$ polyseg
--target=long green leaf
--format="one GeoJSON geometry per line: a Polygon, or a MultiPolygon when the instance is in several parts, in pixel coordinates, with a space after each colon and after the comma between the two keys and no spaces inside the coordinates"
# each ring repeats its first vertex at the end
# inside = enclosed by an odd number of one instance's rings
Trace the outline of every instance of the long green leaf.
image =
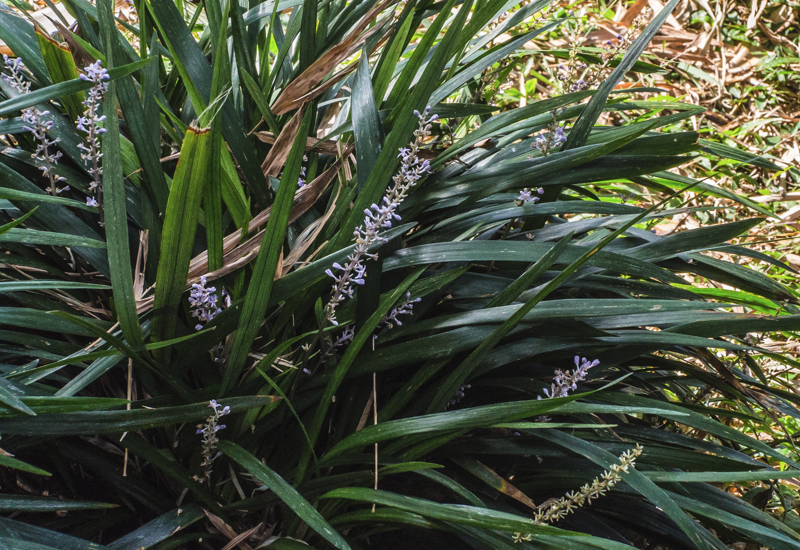
{"type": "MultiPolygon", "coordinates": [[[[136,345],[143,343],[137,312],[130,258],[128,231],[128,218],[126,210],[126,197],[121,157],[119,123],[116,116],[106,117],[102,145],[103,157],[103,207],[108,247],[108,258],[116,312],[123,333],[130,343],[136,345]]],[[[111,44],[116,30],[111,0],[99,2],[98,7],[101,28],[106,44],[111,44]]],[[[117,113],[117,82],[111,81],[104,102],[104,108],[111,113],[117,113]]],[[[108,67],[113,69],[115,61],[112,48],[107,48],[106,61],[108,67]]]]}
{"type": "MultiPolygon", "coordinates": [[[[186,133],[181,151],[179,162],[170,192],[164,223],[154,302],[153,339],[159,341],[171,339],[174,335],[176,330],[178,307],[183,293],[185,289],[203,191],[211,174],[211,168],[213,144],[212,135],[208,128],[201,129],[193,126],[186,133]]],[[[167,361],[169,353],[163,349],[158,355],[162,360],[167,361]]]]}
{"type": "MultiPolygon", "coordinates": [[[[38,414],[36,422],[30,422],[27,417],[0,418],[0,431],[5,434],[28,435],[89,435],[97,433],[119,434],[128,431],[133,431],[197,421],[209,416],[209,406],[207,402],[196,404],[155,409],[141,409],[114,411],[97,411],[38,414]]],[[[252,397],[240,397],[220,400],[221,406],[229,406],[232,414],[255,407],[262,407],[277,399],[271,396],[254,396],[252,397]]]]}
{"type": "Polygon", "coordinates": [[[273,207],[273,213],[268,220],[261,246],[239,320],[238,326],[227,362],[221,390],[223,395],[229,393],[236,383],[269,304],[270,298],[287,228],[291,205],[294,195],[312,115],[312,110],[308,109],[305,113],[285,166],[273,207]]]}
{"type": "Polygon", "coordinates": [[[267,487],[278,495],[285,504],[307,524],[335,547],[341,550],[350,550],[350,546],[301,495],[280,476],[241,447],[229,441],[221,441],[219,445],[220,450],[238,463],[267,487]]]}

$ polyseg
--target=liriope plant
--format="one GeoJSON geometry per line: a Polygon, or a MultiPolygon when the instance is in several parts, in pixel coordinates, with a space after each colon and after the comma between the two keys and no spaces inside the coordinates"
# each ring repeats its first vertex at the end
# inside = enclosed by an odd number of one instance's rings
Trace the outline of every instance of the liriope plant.
{"type": "Polygon", "coordinates": [[[32,25],[19,3],[0,9],[0,37],[11,51],[0,84],[0,249],[0,547],[28,549],[251,548],[657,548],[800,547],[793,480],[800,470],[790,426],[798,414],[792,357],[761,344],[768,334],[790,339],[800,327],[796,295],[758,269],[793,270],[747,246],[746,234],[770,212],[710,181],[690,179],[675,169],[709,153],[778,170],[765,160],[667,128],[704,110],[624,79],[665,70],[640,57],[678,0],[592,49],[579,40],[588,19],[547,1],[416,2],[288,0],[196,3],[136,0],[125,19],[110,1],[63,0],[57,34],[32,25]],[[494,99],[528,55],[554,65],[548,93],[519,107],[499,109],[494,99]],[[750,210],[752,220],[661,232],[660,223],[713,208],[750,210]],[[547,42],[565,31],[569,47],[553,50],[547,42]],[[623,125],[608,125],[607,113],[622,114],[623,125]]]}

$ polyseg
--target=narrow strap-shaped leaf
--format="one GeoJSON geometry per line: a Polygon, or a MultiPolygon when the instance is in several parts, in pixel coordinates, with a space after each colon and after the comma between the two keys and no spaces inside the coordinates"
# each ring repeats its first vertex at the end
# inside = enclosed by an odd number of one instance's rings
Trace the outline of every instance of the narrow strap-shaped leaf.
{"type": "MultiPolygon", "coordinates": [[[[23,543],[27,543],[44,545],[61,550],[103,550],[107,547],[92,542],[56,531],[51,530],[3,517],[0,517],[0,536],[23,543]]],[[[38,550],[36,546],[31,546],[30,550],[38,550]]],[[[22,550],[28,550],[23,545],[22,550]]]]}
{"type": "Polygon", "coordinates": [[[443,504],[419,498],[402,495],[391,492],[371,489],[351,487],[333,490],[322,496],[323,499],[344,499],[375,503],[393,507],[436,519],[451,521],[458,524],[465,524],[499,531],[568,536],[583,536],[582,534],[566,531],[546,525],[541,525],[523,516],[489,509],[463,505],[443,504]]]}
{"type": "MultiPolygon", "coordinates": [[[[140,354],[126,343],[116,336],[100,328],[86,319],[72,314],[60,311],[49,312],[60,317],[62,317],[83,328],[96,337],[104,340],[113,346],[121,352],[127,357],[131,358],[139,364],[145,366],[152,372],[165,381],[173,390],[184,398],[187,398],[189,392],[187,386],[179,379],[167,370],[155,368],[150,358],[145,355],[140,354]]],[[[104,355],[95,355],[95,357],[100,357],[104,355]]],[[[45,367],[51,367],[50,364],[45,367]]]]}
{"type": "Polygon", "coordinates": [[[221,390],[223,396],[229,393],[237,382],[252,344],[264,318],[269,302],[288,224],[291,207],[299,175],[307,137],[313,114],[309,108],[304,115],[287,160],[272,210],[272,214],[268,220],[261,246],[254,268],[227,363],[221,390]]]}
{"type": "MultiPolygon", "coordinates": [[[[40,27],[36,27],[35,34],[46,66],[54,84],[79,78],[78,72],[69,50],[44,33],[40,27]]],[[[81,102],[83,98],[83,93],[75,93],[59,97],[60,101],[67,111],[71,120],[75,121],[82,111],[81,102]]]]}
{"type": "Polygon", "coordinates": [[[42,84],[50,84],[48,71],[40,52],[34,32],[33,25],[12,11],[11,7],[4,3],[0,8],[0,39],[18,56],[22,59],[25,65],[42,84]]]}
{"type": "Polygon", "coordinates": [[[376,106],[380,106],[389,87],[396,66],[403,52],[404,47],[408,44],[408,38],[414,18],[413,7],[414,9],[414,3],[406,3],[406,4],[399,18],[400,26],[395,29],[392,36],[388,47],[383,50],[382,54],[377,66],[377,72],[375,76],[373,89],[376,106]]]}
{"type": "MultiPolygon", "coordinates": [[[[484,309],[488,309],[508,305],[510,304],[537,279],[548,269],[557,258],[553,256],[552,261],[543,264],[541,259],[532,265],[518,278],[499,293],[486,305],[484,309]]],[[[550,252],[555,251],[555,246],[550,252]]]]}
{"type": "Polygon", "coordinates": [[[9,456],[5,455],[0,455],[0,466],[1,466],[22,471],[36,475],[45,476],[49,476],[53,475],[46,471],[9,456]]]}
{"type": "Polygon", "coordinates": [[[280,476],[240,446],[228,441],[220,441],[218,448],[225,454],[238,463],[278,496],[295,513],[307,524],[335,547],[341,550],[350,550],[350,547],[338,532],[330,526],[314,507],[310,504],[288,483],[280,476]]]}
{"type": "MultiPolygon", "coordinates": [[[[116,115],[117,109],[117,82],[111,81],[109,85],[104,104],[104,110],[111,116],[106,116],[102,145],[103,157],[103,207],[105,214],[106,232],[110,273],[116,312],[123,334],[132,345],[142,344],[143,340],[138,319],[131,267],[126,206],[126,197],[121,156],[119,122],[116,115]]],[[[113,40],[116,29],[113,14],[112,0],[104,0],[99,3],[98,7],[101,30],[107,44],[113,40]]],[[[107,48],[106,62],[108,67],[114,67],[113,48],[107,48]]]]}
{"type": "Polygon", "coordinates": [[[157,449],[148,443],[144,438],[137,434],[130,433],[121,442],[122,446],[129,450],[174,479],[182,486],[188,488],[193,495],[216,515],[224,514],[214,497],[207,492],[178,462],[169,459],[157,449]]]}
{"type": "MultiPolygon", "coordinates": [[[[370,205],[379,201],[399,163],[397,151],[407,143],[419,121],[413,113],[415,109],[420,110],[424,109],[433,91],[437,86],[444,68],[472,6],[472,0],[465,0],[444,37],[439,43],[410,96],[404,104],[404,112],[400,113],[394,122],[393,129],[386,139],[383,148],[369,177],[365,183],[342,229],[335,240],[331,241],[326,252],[344,245],[352,234],[352,230],[363,220],[363,213],[370,205]]],[[[446,17],[455,5],[455,0],[450,0],[445,6],[441,15],[435,20],[434,24],[441,19],[446,17]]],[[[428,42],[428,37],[434,35],[433,30],[429,29],[418,46],[428,42]]],[[[403,93],[407,93],[409,80],[403,93]]]]}
{"type": "Polygon", "coordinates": [[[17,226],[21,225],[26,219],[33,215],[38,207],[35,207],[30,211],[24,214],[15,220],[0,226],[0,235],[7,233],[13,229],[17,226]]]}
{"type": "MultiPolygon", "coordinates": [[[[0,418],[0,429],[4,434],[29,435],[89,435],[97,433],[116,434],[162,426],[173,425],[202,420],[210,414],[208,401],[189,405],[151,409],[118,410],[112,411],[90,411],[38,414],[35,422],[31,422],[29,416],[4,417],[0,418]]],[[[223,406],[229,406],[232,414],[256,407],[262,407],[279,398],[271,396],[253,396],[224,399],[218,402],[223,406]]]]}
{"type": "MultiPolygon", "coordinates": [[[[169,43],[176,56],[174,63],[180,62],[185,68],[186,72],[207,104],[210,100],[212,70],[201,49],[174,3],[150,0],[147,5],[163,36],[169,43]]],[[[240,167],[256,198],[262,206],[268,206],[270,202],[270,194],[267,182],[259,166],[254,147],[248,140],[241,122],[232,105],[226,104],[221,110],[223,134],[239,162],[240,167]]]]}
{"type": "MultiPolygon", "coordinates": [[[[453,372],[441,386],[436,396],[428,408],[428,412],[436,411],[449,401],[458,388],[466,381],[469,375],[488,354],[522,319],[529,312],[547,295],[542,292],[533,297],[506,319],[500,327],[494,331],[490,337],[483,341],[479,347],[453,372]]],[[[533,269],[542,273],[552,265],[566,248],[573,235],[570,233],[559,242],[534,264],[533,269]]]]}
{"type": "MultiPolygon", "coordinates": [[[[222,134],[220,121],[215,117],[211,124],[212,143],[211,162],[211,176],[204,190],[203,205],[205,217],[205,223],[208,254],[208,270],[213,271],[223,267],[222,190],[222,156],[228,153],[222,134]]],[[[230,3],[225,4],[224,12],[218,14],[219,6],[215,3],[206,5],[210,12],[215,14],[220,20],[217,24],[218,39],[214,51],[215,60],[211,91],[212,102],[228,100],[223,88],[229,84],[229,77],[227,39],[227,33],[220,30],[221,25],[227,27],[230,3]]]]}
{"type": "Polygon", "coordinates": [[[5,199],[13,201],[29,201],[33,202],[57,204],[95,212],[97,207],[87,205],[85,202],[61,197],[55,197],[48,195],[43,195],[35,193],[30,193],[7,188],[0,188],[0,199],[5,199]]]}
{"type": "Polygon", "coordinates": [[[0,402],[16,410],[32,416],[36,416],[36,413],[28,406],[23,402],[17,394],[21,393],[18,387],[14,383],[9,381],[4,378],[0,378],[0,402]]]}
{"type": "Polygon", "coordinates": [[[382,148],[383,132],[381,123],[373,94],[368,57],[368,52],[364,50],[359,60],[351,100],[352,104],[351,109],[355,143],[355,151],[358,169],[357,174],[359,189],[363,188],[378,159],[382,148]]]}
{"type": "Polygon", "coordinates": [[[65,246],[67,247],[106,248],[106,244],[104,241],[67,234],[50,231],[42,231],[31,229],[22,229],[10,227],[0,235],[0,242],[10,242],[34,245],[65,246]]]}
{"type": "Polygon", "coordinates": [[[323,462],[351,450],[359,449],[371,444],[418,434],[438,434],[461,430],[493,426],[497,423],[535,417],[557,409],[583,397],[586,394],[574,394],[567,397],[501,403],[389,421],[366,427],[362,430],[350,435],[335,445],[323,458],[323,462]]]}
{"type": "Polygon", "coordinates": [[[196,504],[189,504],[167,512],[106,546],[110,550],[140,550],[144,548],[151,548],[160,542],[169,538],[178,531],[193,524],[204,517],[203,510],[196,504]]]}
{"type": "Polygon", "coordinates": [[[62,510],[90,510],[116,508],[118,505],[99,502],[92,502],[62,499],[53,497],[41,497],[37,496],[4,494],[0,496],[0,512],[54,512],[62,510]]]}
{"type": "MultiPolygon", "coordinates": [[[[434,45],[445,23],[451,16],[451,12],[456,3],[448,2],[441,10],[418,42],[411,56],[398,77],[385,103],[386,108],[394,108],[404,99],[410,86],[434,45]]],[[[436,51],[441,57],[444,51],[440,49],[445,40],[441,40],[436,51]]],[[[429,78],[434,74],[428,74],[429,78]]],[[[436,79],[441,76],[437,74],[436,79]]]]}
{"type": "MultiPolygon", "coordinates": [[[[178,165],[169,196],[163,230],[160,259],[158,268],[154,301],[153,338],[156,341],[168,340],[174,336],[176,328],[178,308],[186,284],[203,191],[211,174],[212,148],[212,136],[208,128],[201,129],[192,125],[185,136],[178,165]]],[[[163,351],[157,354],[163,360],[168,359],[168,351],[163,351]]]]}
{"type": "Polygon", "coordinates": [[[299,64],[297,69],[300,74],[315,61],[317,56],[316,46],[317,18],[317,0],[303,0],[303,4],[300,16],[301,18],[300,40],[297,46],[299,50],[299,64]]]}
{"type": "Polygon", "coordinates": [[[430,104],[438,104],[478,75],[485,69],[514,52],[517,48],[521,48],[525,43],[531,40],[540,34],[547,31],[560,24],[559,20],[546,25],[542,26],[528,33],[523,34],[495,48],[453,77],[449,79],[432,94],[430,104]]]}
{"type": "MultiPolygon", "coordinates": [[[[441,409],[487,355],[519,322],[522,318],[547,296],[556,289],[582,265],[588,261],[616,238],[647,216],[650,212],[654,211],[675,195],[677,192],[630,220],[615,231],[608,235],[564,269],[531,298],[478,346],[448,378],[445,382],[441,384],[434,400],[428,408],[429,412],[441,409]]],[[[571,233],[551,249],[551,253],[558,248],[565,249],[568,242],[572,237],[571,233]]],[[[538,260],[542,262],[545,258],[538,260]]]]}

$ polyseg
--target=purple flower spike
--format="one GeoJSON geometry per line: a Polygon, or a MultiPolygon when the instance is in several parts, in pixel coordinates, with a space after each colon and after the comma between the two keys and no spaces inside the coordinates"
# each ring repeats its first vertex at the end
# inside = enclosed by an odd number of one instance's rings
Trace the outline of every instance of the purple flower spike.
{"type": "Polygon", "coordinates": [[[356,245],[355,249],[350,255],[344,267],[334,263],[333,268],[343,271],[337,278],[329,268],[324,272],[335,280],[331,297],[326,307],[326,319],[336,326],[335,311],[338,305],[345,299],[354,295],[353,285],[364,285],[365,269],[364,260],[370,258],[376,259],[377,255],[368,251],[370,247],[387,241],[379,234],[382,229],[391,228],[393,222],[402,218],[395,212],[406,197],[411,188],[427,174],[431,172],[430,162],[419,158],[419,149],[430,134],[430,122],[438,120],[438,116],[434,114],[427,118],[432,108],[426,107],[424,116],[417,109],[412,112],[419,120],[419,124],[414,133],[415,139],[409,146],[400,149],[398,156],[402,161],[398,172],[393,178],[394,186],[389,189],[380,202],[364,210],[364,223],[355,229],[354,234],[356,245]]]}

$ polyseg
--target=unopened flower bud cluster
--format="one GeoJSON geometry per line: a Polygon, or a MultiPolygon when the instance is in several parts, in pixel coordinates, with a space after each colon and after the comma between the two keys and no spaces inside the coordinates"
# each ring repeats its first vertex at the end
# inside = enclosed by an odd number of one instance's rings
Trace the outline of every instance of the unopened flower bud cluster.
{"type": "Polygon", "coordinates": [[[371,245],[387,241],[378,234],[382,230],[391,228],[394,221],[401,219],[396,210],[406,197],[411,188],[423,177],[431,171],[429,161],[420,159],[418,155],[420,147],[430,135],[431,123],[438,119],[438,115],[430,115],[430,107],[427,107],[424,114],[414,111],[419,120],[419,125],[414,134],[415,139],[409,146],[400,150],[401,165],[398,173],[393,178],[394,184],[383,198],[380,205],[374,204],[364,211],[365,216],[364,223],[356,228],[354,234],[357,248],[349,255],[345,266],[335,262],[332,267],[341,273],[335,273],[329,268],[325,273],[334,279],[331,298],[326,308],[326,319],[336,325],[335,311],[339,303],[348,297],[353,297],[354,285],[363,285],[366,269],[364,262],[366,258],[376,259],[378,254],[371,254],[367,251],[371,245]]]}
{"type": "MultiPolygon", "coordinates": [[[[301,165],[299,178],[298,179],[298,187],[301,188],[305,187],[306,183],[305,179],[306,175],[306,167],[301,165]]],[[[308,158],[305,154],[303,157],[303,162],[308,162],[308,158]]]]}
{"type": "MultiPolygon", "coordinates": [[[[586,484],[577,491],[569,492],[563,497],[553,502],[546,507],[536,512],[533,519],[535,523],[540,525],[549,524],[564,518],[574,510],[592,502],[595,499],[603,495],[622,480],[622,476],[635,466],[635,462],[644,449],[638,444],[635,448],[628,451],[619,457],[619,463],[611,465],[609,470],[605,471],[601,476],[586,484]]],[[[530,534],[515,533],[513,542],[529,541],[533,539],[530,534]]]]}

